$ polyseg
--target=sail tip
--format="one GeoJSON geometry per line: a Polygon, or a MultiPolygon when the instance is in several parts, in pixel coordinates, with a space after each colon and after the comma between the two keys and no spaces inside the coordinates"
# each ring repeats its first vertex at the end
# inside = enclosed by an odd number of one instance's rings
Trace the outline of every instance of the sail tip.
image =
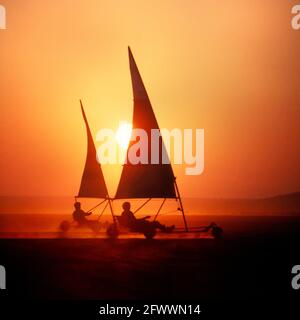
{"type": "Polygon", "coordinates": [[[129,57],[133,57],[133,56],[130,46],[128,46],[128,51],[129,57]]]}

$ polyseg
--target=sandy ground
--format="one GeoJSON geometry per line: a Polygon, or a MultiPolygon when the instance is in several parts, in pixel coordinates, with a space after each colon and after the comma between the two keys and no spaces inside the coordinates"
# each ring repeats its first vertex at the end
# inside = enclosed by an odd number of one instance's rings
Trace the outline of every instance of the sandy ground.
{"type": "Polygon", "coordinates": [[[207,299],[261,299],[282,297],[286,299],[293,293],[291,287],[291,267],[299,262],[299,232],[279,233],[271,233],[263,235],[228,236],[219,241],[208,239],[156,239],[149,241],[142,239],[119,239],[113,242],[103,239],[0,239],[1,264],[6,265],[8,293],[9,297],[28,298],[69,299],[174,299],[178,298],[207,299]]]}
{"type": "MultiPolygon", "coordinates": [[[[0,265],[5,265],[7,272],[7,296],[11,298],[82,299],[189,299],[248,299],[263,300],[277,298],[288,299],[296,293],[291,288],[291,270],[294,265],[299,264],[300,222],[299,217],[269,217],[199,216],[187,217],[191,226],[202,225],[215,221],[224,228],[224,238],[220,240],[209,239],[195,234],[160,235],[152,241],[145,240],[142,235],[132,234],[125,234],[115,241],[110,241],[104,237],[104,233],[96,235],[88,230],[73,230],[66,236],[62,237],[57,230],[58,223],[69,216],[23,215],[13,215],[0,215],[0,265]]],[[[180,217],[161,217],[163,223],[181,222],[180,217]]]]}

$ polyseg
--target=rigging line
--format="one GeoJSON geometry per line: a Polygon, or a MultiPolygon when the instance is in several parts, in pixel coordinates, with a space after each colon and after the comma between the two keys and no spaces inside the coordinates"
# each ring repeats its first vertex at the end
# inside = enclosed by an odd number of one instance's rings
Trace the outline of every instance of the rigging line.
{"type": "Polygon", "coordinates": [[[98,204],[87,211],[87,212],[91,212],[98,207],[108,199],[105,199],[98,204]]]}
{"type": "Polygon", "coordinates": [[[166,199],[165,197],[157,212],[155,216],[153,221],[156,221],[157,218],[159,213],[161,210],[166,200],[166,199]]]}
{"type": "Polygon", "coordinates": [[[152,198],[148,198],[150,199],[146,199],[148,200],[145,202],[133,212],[135,214],[136,213],[146,205],[152,198]]]}
{"type": "Polygon", "coordinates": [[[185,230],[188,231],[188,227],[185,215],[183,206],[181,198],[178,187],[177,182],[175,177],[174,182],[174,184],[178,198],[179,203],[183,218],[185,227],[185,230]]]}
{"type": "Polygon", "coordinates": [[[99,221],[103,214],[109,203],[107,202],[105,205],[98,218],[98,222],[99,221]]]}
{"type": "Polygon", "coordinates": [[[116,228],[117,224],[117,219],[115,215],[114,214],[113,208],[112,206],[112,202],[110,201],[112,201],[109,197],[108,201],[110,208],[110,209],[112,215],[113,223],[116,228]]]}

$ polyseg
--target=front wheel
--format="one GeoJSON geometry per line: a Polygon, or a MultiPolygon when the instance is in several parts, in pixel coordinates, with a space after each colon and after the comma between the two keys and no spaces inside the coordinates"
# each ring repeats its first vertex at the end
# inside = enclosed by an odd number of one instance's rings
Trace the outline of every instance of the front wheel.
{"type": "Polygon", "coordinates": [[[119,234],[119,231],[115,223],[110,224],[107,228],[106,233],[109,239],[117,239],[119,234]]]}
{"type": "Polygon", "coordinates": [[[221,239],[223,236],[223,229],[219,227],[213,227],[212,232],[212,236],[213,234],[214,239],[221,239]]]}
{"type": "Polygon", "coordinates": [[[91,221],[90,226],[91,230],[95,233],[98,234],[101,228],[101,227],[100,223],[97,221],[91,221]]]}

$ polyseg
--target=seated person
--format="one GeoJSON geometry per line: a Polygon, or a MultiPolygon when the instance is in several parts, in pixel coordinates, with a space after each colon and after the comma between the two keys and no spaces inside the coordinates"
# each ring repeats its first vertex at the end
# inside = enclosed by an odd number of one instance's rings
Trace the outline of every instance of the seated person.
{"type": "Polygon", "coordinates": [[[88,216],[92,214],[92,212],[87,212],[87,213],[81,209],[81,203],[79,202],[75,202],[74,204],[75,210],[73,213],[73,220],[77,222],[79,226],[87,226],[91,221],[90,222],[87,218],[86,220],[86,216],[88,216]]]}
{"type": "Polygon", "coordinates": [[[147,221],[150,217],[151,216],[147,216],[143,218],[139,219],[136,218],[130,209],[132,207],[131,206],[130,202],[124,202],[122,206],[124,210],[121,215],[121,224],[126,227],[133,230],[140,231],[150,226],[154,227],[155,229],[159,229],[164,232],[172,232],[175,227],[174,225],[167,227],[163,225],[157,221],[151,222],[147,221]]]}

